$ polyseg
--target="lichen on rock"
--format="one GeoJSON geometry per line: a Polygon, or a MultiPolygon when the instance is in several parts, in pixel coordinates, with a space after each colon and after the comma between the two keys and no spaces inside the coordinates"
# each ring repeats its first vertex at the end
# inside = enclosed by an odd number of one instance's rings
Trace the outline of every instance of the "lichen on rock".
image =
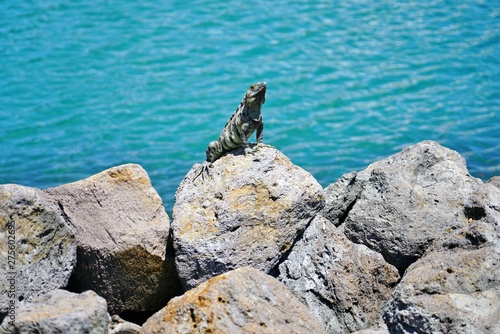
{"type": "Polygon", "coordinates": [[[287,157],[277,150],[269,146],[258,146],[252,154],[244,155],[243,149],[236,150],[214,162],[206,175],[196,176],[200,169],[200,165],[195,165],[181,183],[176,193],[172,226],[176,256],[176,267],[185,288],[191,288],[215,275],[244,266],[252,266],[269,273],[278,263],[283,254],[289,250],[298,235],[302,233],[316,213],[322,208],[324,202],[323,189],[309,173],[291,163],[287,157]]]}
{"type": "Polygon", "coordinates": [[[72,288],[78,291],[93,290],[106,299],[111,313],[116,314],[126,311],[140,312],[145,311],[155,311],[164,305],[168,299],[180,292],[180,285],[174,267],[173,254],[167,254],[167,245],[169,241],[169,218],[164,209],[161,198],[154,189],[145,170],[140,165],[128,164],[109,169],[80,181],[45,190],[44,194],[70,226],[74,229],[78,245],[78,260],[72,280],[72,288]]]}
{"type": "Polygon", "coordinates": [[[141,333],[147,334],[162,333],[253,333],[257,334],[292,333],[313,333],[317,334],[326,333],[321,324],[297,298],[282,284],[274,278],[256,269],[249,267],[243,267],[212,278],[181,296],[173,298],[166,306],[151,317],[143,326],[141,333]]]}

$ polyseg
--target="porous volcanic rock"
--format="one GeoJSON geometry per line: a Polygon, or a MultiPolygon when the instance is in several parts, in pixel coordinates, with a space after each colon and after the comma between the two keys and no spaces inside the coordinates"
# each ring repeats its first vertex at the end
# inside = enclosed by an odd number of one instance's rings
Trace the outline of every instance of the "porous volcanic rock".
{"type": "Polygon", "coordinates": [[[449,229],[432,244],[422,258],[408,268],[386,309],[383,317],[391,333],[500,333],[500,189],[485,183],[473,195],[463,208],[468,220],[467,226],[456,229],[449,229]]]}
{"type": "Polygon", "coordinates": [[[230,334],[247,333],[265,334],[270,333],[313,333],[318,334],[325,333],[324,328],[302,303],[282,284],[274,278],[256,269],[249,267],[243,267],[215,277],[203,283],[179,297],[174,298],[163,308],[146,321],[141,332],[145,334],[164,333],[180,334],[189,333],[226,333],[230,334]]]}
{"type": "Polygon", "coordinates": [[[8,317],[4,320],[0,328],[0,332],[9,333],[52,333],[85,334],[89,333],[98,334],[104,334],[108,333],[108,327],[110,320],[105,300],[92,291],[87,291],[78,295],[64,290],[52,290],[46,294],[33,299],[31,302],[21,305],[16,313],[16,319],[13,325],[8,323],[8,317]]]}
{"type": "Polygon", "coordinates": [[[9,184],[0,186],[0,272],[0,313],[4,314],[18,307],[20,301],[24,302],[55,289],[66,286],[76,262],[76,242],[73,232],[65,224],[59,215],[43,197],[39,190],[18,185],[9,184]]]}
{"type": "Polygon", "coordinates": [[[341,228],[336,228],[333,223],[318,214],[304,233],[302,237],[294,246],[288,257],[279,267],[280,274],[277,278],[283,283],[302,301],[306,304],[311,311],[325,326],[328,333],[348,333],[375,325],[381,316],[384,305],[391,295],[399,279],[398,269],[386,262],[380,254],[371,250],[366,246],[352,243],[343,233],[341,228]]]}
{"type": "Polygon", "coordinates": [[[268,273],[276,266],[283,254],[289,250],[298,235],[302,232],[324,203],[323,189],[309,173],[291,163],[287,157],[273,147],[258,145],[251,154],[243,155],[243,149],[236,150],[214,162],[207,172],[203,171],[201,165],[194,165],[181,183],[176,193],[172,226],[176,259],[176,267],[184,287],[190,289],[213,276],[240,267],[251,266],[268,273]]]}
{"type": "Polygon", "coordinates": [[[124,311],[155,311],[162,307],[170,297],[179,293],[181,287],[174,268],[173,254],[166,251],[169,235],[169,218],[164,209],[162,200],[154,189],[146,172],[140,165],[126,164],[109,169],[80,181],[45,190],[45,195],[59,211],[68,224],[74,228],[78,246],[77,251],[77,264],[71,281],[72,287],[75,291],[93,290],[106,299],[111,314],[118,314],[124,311]]]}
{"type": "MultiPolygon", "coordinates": [[[[340,215],[346,236],[354,242],[364,244],[383,255],[388,262],[394,265],[402,272],[412,263],[419,259],[432,242],[448,229],[455,229],[463,227],[468,223],[463,209],[465,204],[477,188],[483,183],[468,173],[465,161],[459,154],[432,141],[424,141],[405,149],[401,152],[372,164],[349,181],[350,186],[342,188],[355,194],[341,194],[336,196],[349,199],[353,202],[342,204],[349,209],[340,215]]],[[[327,207],[333,205],[327,202],[327,207]]],[[[334,198],[329,196],[327,191],[327,198],[334,198]]]]}

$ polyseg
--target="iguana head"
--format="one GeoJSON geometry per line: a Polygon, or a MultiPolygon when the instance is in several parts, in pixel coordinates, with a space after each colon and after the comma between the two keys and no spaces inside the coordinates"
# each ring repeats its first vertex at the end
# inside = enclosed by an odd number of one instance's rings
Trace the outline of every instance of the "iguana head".
{"type": "Polygon", "coordinates": [[[247,91],[245,97],[246,103],[250,108],[251,109],[260,109],[261,105],[264,104],[265,100],[265,96],[266,90],[267,85],[266,82],[258,82],[258,83],[251,85],[249,89],[247,91]]]}

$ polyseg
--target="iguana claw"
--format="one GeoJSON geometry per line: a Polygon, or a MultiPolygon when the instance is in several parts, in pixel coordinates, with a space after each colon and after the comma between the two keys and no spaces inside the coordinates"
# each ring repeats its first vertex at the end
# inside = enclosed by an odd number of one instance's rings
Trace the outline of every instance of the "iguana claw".
{"type": "Polygon", "coordinates": [[[205,180],[204,173],[205,173],[209,176],[210,176],[209,169],[213,167],[213,164],[211,163],[208,164],[204,163],[199,169],[196,174],[192,181],[194,182],[201,174],[203,182],[205,180]]]}

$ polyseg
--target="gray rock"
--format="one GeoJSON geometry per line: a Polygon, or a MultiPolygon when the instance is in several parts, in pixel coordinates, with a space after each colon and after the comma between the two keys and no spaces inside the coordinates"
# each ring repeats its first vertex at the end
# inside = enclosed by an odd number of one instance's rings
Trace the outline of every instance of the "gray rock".
{"type": "Polygon", "coordinates": [[[180,296],[172,299],[167,306],[149,318],[143,326],[142,333],[173,333],[177,334],[188,333],[257,333],[261,334],[272,333],[326,333],[322,326],[303,304],[280,282],[256,269],[249,267],[244,267],[215,277],[180,296]]]}
{"type": "Polygon", "coordinates": [[[76,291],[93,290],[107,300],[110,313],[118,314],[124,311],[154,311],[162,307],[170,297],[177,294],[181,289],[174,267],[173,254],[167,254],[167,245],[169,234],[169,219],[164,209],[161,199],[152,186],[146,171],[140,165],[128,164],[109,169],[81,181],[45,190],[45,195],[60,212],[61,216],[74,228],[78,246],[78,259],[72,282],[76,291]]]}
{"type": "Polygon", "coordinates": [[[109,328],[108,334],[139,334],[141,330],[141,326],[138,325],[130,322],[128,322],[122,319],[117,315],[113,315],[111,318],[111,322],[109,328]]]}
{"type": "Polygon", "coordinates": [[[192,288],[213,276],[237,268],[249,265],[268,273],[275,267],[282,256],[292,245],[294,241],[324,204],[323,189],[309,173],[291,163],[287,157],[277,150],[268,146],[260,146],[256,151],[245,156],[242,149],[236,150],[214,162],[208,173],[195,178],[202,166],[195,165],[183,180],[176,192],[172,226],[176,259],[176,266],[184,287],[192,288]]]}
{"type": "Polygon", "coordinates": [[[110,319],[107,310],[105,300],[92,291],[89,291],[79,294],[72,293],[64,290],[53,290],[46,294],[33,299],[31,303],[26,303],[20,306],[16,313],[16,319],[13,325],[8,325],[8,317],[3,322],[0,329],[7,333],[31,333],[50,334],[54,333],[77,334],[84,334],[88,333],[97,334],[104,334],[108,333],[108,326],[110,319]]]}
{"type": "Polygon", "coordinates": [[[463,209],[466,202],[474,191],[483,183],[479,180],[470,176],[467,170],[465,161],[458,153],[431,141],[424,141],[390,157],[374,163],[355,177],[353,189],[357,192],[356,182],[360,184],[362,191],[358,193],[356,201],[351,206],[350,211],[345,213],[345,233],[353,242],[364,244],[383,255],[386,260],[397,267],[402,272],[422,255],[434,240],[448,230],[464,227],[468,219],[463,209]]]}
{"type": "Polygon", "coordinates": [[[22,186],[9,184],[0,186],[0,273],[0,313],[7,313],[17,307],[20,301],[27,301],[48,291],[66,286],[76,261],[76,241],[73,233],[64,223],[58,214],[40,194],[39,190],[22,186]]]}
{"type": "Polygon", "coordinates": [[[341,229],[336,227],[328,220],[318,215],[306,230],[301,238],[294,246],[286,261],[279,266],[280,274],[278,278],[283,283],[302,301],[306,304],[311,311],[325,326],[328,333],[348,333],[375,325],[382,313],[383,307],[391,295],[399,279],[399,275],[396,268],[386,263],[382,256],[363,245],[355,244],[345,237],[341,229]]]}
{"type": "Polygon", "coordinates": [[[474,193],[464,210],[468,212],[469,221],[466,226],[455,230],[451,229],[435,241],[422,258],[409,267],[388,305],[383,317],[391,333],[500,333],[500,189],[486,183],[474,193]]]}
{"type": "Polygon", "coordinates": [[[352,334],[389,334],[389,332],[385,324],[379,324],[379,325],[365,329],[358,331],[357,331],[352,334]]]}
{"type": "Polygon", "coordinates": [[[341,178],[324,189],[325,195],[325,206],[321,212],[323,216],[333,222],[335,226],[341,225],[354,204],[355,204],[362,190],[362,183],[356,180],[357,176],[357,172],[351,172],[340,177],[341,178]]]}
{"type": "Polygon", "coordinates": [[[493,177],[486,182],[497,187],[498,188],[500,188],[500,176],[495,176],[493,177]]]}

